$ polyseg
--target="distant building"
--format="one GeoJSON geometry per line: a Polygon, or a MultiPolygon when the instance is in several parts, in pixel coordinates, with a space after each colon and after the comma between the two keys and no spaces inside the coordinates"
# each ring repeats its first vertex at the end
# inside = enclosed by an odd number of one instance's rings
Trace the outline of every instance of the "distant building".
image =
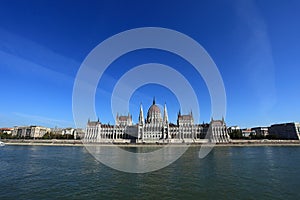
{"type": "Polygon", "coordinates": [[[83,139],[84,138],[85,130],[80,128],[77,128],[74,136],[74,139],[83,139]]]}
{"type": "Polygon", "coordinates": [[[56,127],[55,128],[51,128],[51,131],[50,132],[57,135],[62,135],[63,129],[64,128],[60,128],[56,127]]]}
{"type": "Polygon", "coordinates": [[[116,116],[116,125],[103,124],[99,121],[88,121],[84,138],[84,142],[96,142],[103,143],[107,142],[128,143],[132,142],[139,143],[181,143],[186,142],[191,143],[199,141],[207,136],[207,139],[213,142],[222,143],[226,143],[230,140],[224,120],[213,120],[212,118],[210,124],[194,124],[194,120],[192,112],[186,115],[182,115],[179,111],[177,118],[177,124],[169,123],[166,104],[164,105],[163,118],[159,108],[155,103],[154,99],[153,102],[148,111],[146,120],[144,117],[142,105],[140,107],[139,122],[133,126],[132,117],[129,113],[127,116],[116,116]]]}
{"type": "Polygon", "coordinates": [[[61,136],[68,135],[73,137],[70,137],[68,138],[72,138],[76,139],[81,138],[83,134],[83,130],[82,129],[70,128],[72,127],[66,128],[62,128],[54,127],[56,128],[51,128],[51,133],[55,134],[56,135],[63,135],[61,136]]]}
{"type": "Polygon", "coordinates": [[[238,126],[230,126],[232,127],[228,127],[228,132],[229,134],[236,131],[241,131],[241,128],[238,126]]]}
{"type": "Polygon", "coordinates": [[[242,136],[245,137],[250,137],[252,135],[256,135],[256,132],[255,131],[250,129],[251,128],[245,128],[247,129],[242,129],[242,136]]]}
{"type": "Polygon", "coordinates": [[[0,128],[0,133],[3,134],[9,134],[7,135],[12,134],[13,128],[0,128]]]}
{"type": "Polygon", "coordinates": [[[60,134],[65,135],[76,135],[76,129],[74,128],[64,128],[63,130],[62,128],[62,133],[60,134]]]}
{"type": "Polygon", "coordinates": [[[269,135],[269,127],[255,127],[250,129],[253,131],[255,131],[255,134],[258,136],[265,136],[269,135]]]}
{"type": "Polygon", "coordinates": [[[281,139],[288,139],[299,140],[300,136],[300,124],[298,123],[291,122],[291,123],[276,124],[272,125],[271,126],[269,129],[269,135],[275,136],[276,138],[281,139]]]}
{"type": "Polygon", "coordinates": [[[17,126],[13,128],[12,135],[15,136],[22,138],[40,138],[44,136],[48,131],[49,133],[51,129],[46,127],[38,126],[17,126]]]}

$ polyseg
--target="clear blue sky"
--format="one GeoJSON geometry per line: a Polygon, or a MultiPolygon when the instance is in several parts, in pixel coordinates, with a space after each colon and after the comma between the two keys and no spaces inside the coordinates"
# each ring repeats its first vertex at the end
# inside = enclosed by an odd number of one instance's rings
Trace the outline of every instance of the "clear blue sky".
{"type": "MultiPolygon", "coordinates": [[[[112,1],[52,1],[30,0],[26,1],[2,0],[0,4],[0,85],[1,89],[0,118],[0,127],[10,127],[16,125],[24,125],[37,124],[51,127],[58,126],[66,127],[74,125],[72,113],[72,92],[74,80],[81,63],[91,50],[102,41],[115,34],[132,28],[152,26],[177,30],[195,39],[205,48],[217,65],[224,81],[227,97],[227,108],[226,121],[228,125],[238,125],[242,127],[261,126],[279,122],[300,121],[300,11],[300,1],[292,0],[287,2],[282,0],[240,1],[188,1],[112,1]]],[[[200,75],[196,77],[186,62],[172,54],[157,50],[141,50],[122,56],[111,65],[99,86],[103,85],[96,94],[96,109],[101,121],[115,123],[110,112],[110,96],[114,83],[129,69],[137,65],[152,62],[162,63],[174,67],[189,79],[197,93],[200,103],[200,121],[208,122],[210,118],[210,98],[206,87],[200,75]]],[[[162,104],[167,101],[170,121],[175,122],[179,105],[173,94],[167,89],[157,85],[146,85],[135,92],[131,99],[130,111],[133,115],[133,120],[137,122],[139,102],[143,102],[145,113],[152,102],[152,97],[156,96],[157,103],[162,104]]]]}

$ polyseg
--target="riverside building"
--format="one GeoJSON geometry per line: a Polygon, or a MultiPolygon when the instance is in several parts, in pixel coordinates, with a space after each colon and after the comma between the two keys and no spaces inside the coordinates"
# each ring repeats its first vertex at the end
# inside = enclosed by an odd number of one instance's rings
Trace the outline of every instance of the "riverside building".
{"type": "Polygon", "coordinates": [[[46,127],[38,126],[17,126],[13,128],[12,135],[15,136],[22,138],[39,138],[43,137],[46,133],[50,132],[51,129],[46,127]]]}
{"type": "Polygon", "coordinates": [[[142,105],[140,107],[139,120],[137,124],[133,124],[131,115],[123,116],[119,116],[117,113],[115,125],[103,124],[99,120],[95,121],[88,121],[84,138],[84,142],[107,143],[203,143],[207,142],[224,143],[228,143],[230,140],[224,119],[218,120],[211,119],[210,123],[202,124],[195,124],[192,112],[184,115],[179,112],[177,118],[177,124],[169,123],[166,103],[164,106],[163,114],[162,116],[161,111],[153,99],[153,103],[149,108],[145,120],[142,105]]]}
{"type": "Polygon", "coordinates": [[[300,123],[290,122],[292,123],[287,123],[277,124],[271,125],[269,128],[269,135],[275,136],[276,138],[281,139],[286,139],[299,140],[300,138],[300,123]]]}

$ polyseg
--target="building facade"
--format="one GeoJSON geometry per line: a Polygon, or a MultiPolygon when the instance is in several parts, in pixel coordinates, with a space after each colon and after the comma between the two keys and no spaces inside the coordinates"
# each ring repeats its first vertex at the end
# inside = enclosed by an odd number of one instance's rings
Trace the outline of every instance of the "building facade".
{"type": "Polygon", "coordinates": [[[22,138],[39,138],[43,137],[46,133],[51,131],[51,129],[46,127],[38,126],[17,126],[13,128],[12,135],[15,136],[22,138]]]}
{"type": "Polygon", "coordinates": [[[232,127],[228,127],[228,129],[227,129],[229,134],[235,132],[240,132],[241,130],[242,129],[238,126],[230,126],[232,127]]]}
{"type": "Polygon", "coordinates": [[[255,131],[255,134],[258,136],[265,136],[269,135],[269,127],[255,127],[250,129],[253,131],[255,131]]]}
{"type": "Polygon", "coordinates": [[[226,143],[230,141],[226,126],[224,119],[220,120],[213,120],[212,118],[210,124],[195,124],[192,112],[185,115],[183,115],[179,111],[177,118],[177,124],[169,123],[166,103],[164,106],[163,115],[153,99],[153,103],[149,108],[145,120],[142,105],[140,107],[139,119],[137,124],[132,124],[132,116],[128,114],[127,116],[119,116],[117,113],[115,125],[103,124],[99,121],[88,121],[84,138],[84,142],[109,143],[194,143],[208,141],[206,142],[226,143]]]}
{"type": "Polygon", "coordinates": [[[269,135],[274,136],[279,139],[292,139],[299,140],[300,138],[300,123],[290,122],[292,123],[275,124],[270,126],[269,129],[269,135]]]}
{"type": "Polygon", "coordinates": [[[0,128],[0,134],[10,134],[8,135],[12,134],[13,128],[0,128]]]}
{"type": "Polygon", "coordinates": [[[241,130],[242,134],[243,137],[247,138],[251,138],[251,136],[256,135],[256,132],[250,128],[246,128],[241,130]]]}

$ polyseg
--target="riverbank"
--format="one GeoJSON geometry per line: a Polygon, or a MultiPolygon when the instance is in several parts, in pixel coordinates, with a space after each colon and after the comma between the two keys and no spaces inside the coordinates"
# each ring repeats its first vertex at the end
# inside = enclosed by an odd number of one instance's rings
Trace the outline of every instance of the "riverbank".
{"type": "MultiPolygon", "coordinates": [[[[229,143],[220,143],[216,144],[206,143],[192,143],[189,145],[194,146],[217,146],[215,147],[222,146],[300,146],[300,141],[298,140],[231,140],[231,142],[229,143]]],[[[7,145],[25,145],[46,146],[84,146],[84,145],[81,140],[61,140],[53,139],[51,140],[1,140],[7,145]]],[[[98,145],[105,146],[110,146],[115,145],[123,147],[130,147],[153,146],[157,147],[162,146],[167,144],[157,144],[153,143],[149,144],[133,144],[135,143],[127,144],[123,144],[121,143],[117,144],[107,143],[103,143],[105,144],[100,144],[98,145]]],[[[189,144],[183,143],[173,143],[175,144],[170,144],[168,145],[175,146],[185,146],[189,144]]]]}
{"type": "Polygon", "coordinates": [[[15,140],[9,139],[11,140],[3,140],[1,141],[5,143],[5,145],[27,145],[44,146],[83,146],[81,140],[59,140],[55,139],[49,140],[15,140]]]}

